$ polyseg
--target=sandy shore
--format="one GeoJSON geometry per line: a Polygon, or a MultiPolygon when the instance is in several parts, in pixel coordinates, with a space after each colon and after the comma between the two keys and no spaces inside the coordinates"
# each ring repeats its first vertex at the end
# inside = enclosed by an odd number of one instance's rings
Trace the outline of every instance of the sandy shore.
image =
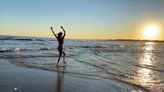
{"type": "MultiPolygon", "coordinates": [[[[123,83],[120,83],[116,81],[107,79],[95,79],[83,77],[82,75],[71,74],[67,73],[59,72],[55,72],[46,70],[42,70],[29,68],[19,67],[9,62],[7,61],[9,60],[2,60],[4,59],[0,60],[0,92],[137,92],[138,89],[136,88],[123,83]]],[[[64,69],[66,67],[59,67],[60,69],[64,69]]]]}

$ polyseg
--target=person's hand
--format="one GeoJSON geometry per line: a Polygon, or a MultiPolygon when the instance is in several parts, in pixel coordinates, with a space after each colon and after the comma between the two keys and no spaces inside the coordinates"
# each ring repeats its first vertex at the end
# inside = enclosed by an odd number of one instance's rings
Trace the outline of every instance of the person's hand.
{"type": "Polygon", "coordinates": [[[53,29],[51,26],[51,31],[53,29]]]}

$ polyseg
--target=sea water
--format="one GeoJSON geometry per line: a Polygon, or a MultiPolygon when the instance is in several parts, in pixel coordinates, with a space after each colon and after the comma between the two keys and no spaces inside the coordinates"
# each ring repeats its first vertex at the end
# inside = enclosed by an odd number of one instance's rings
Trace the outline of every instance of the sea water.
{"type": "MultiPolygon", "coordinates": [[[[113,80],[124,83],[154,92],[164,92],[164,42],[139,41],[113,41],[103,40],[105,41],[99,40],[70,40],[66,39],[65,41],[64,50],[66,54],[66,59],[67,65],[64,65],[68,68],[65,70],[57,70],[55,66],[58,58],[58,54],[57,47],[58,45],[56,40],[51,38],[40,38],[26,37],[4,36],[0,36],[0,59],[6,59],[10,60],[14,64],[23,67],[33,68],[38,69],[54,71],[59,71],[72,74],[77,76],[80,75],[87,77],[98,79],[100,78],[113,80]]],[[[63,60],[61,57],[60,65],[63,65],[63,60]]]]}

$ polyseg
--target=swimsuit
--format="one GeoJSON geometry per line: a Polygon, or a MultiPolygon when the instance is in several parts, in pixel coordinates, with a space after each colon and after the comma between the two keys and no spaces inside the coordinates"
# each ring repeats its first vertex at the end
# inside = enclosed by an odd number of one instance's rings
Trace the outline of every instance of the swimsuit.
{"type": "Polygon", "coordinates": [[[58,49],[59,53],[62,53],[63,51],[64,38],[58,38],[58,43],[59,45],[57,49],[58,49]]]}
{"type": "Polygon", "coordinates": [[[58,49],[59,53],[62,53],[63,49],[62,51],[63,48],[60,44],[57,49],[58,49]]]}

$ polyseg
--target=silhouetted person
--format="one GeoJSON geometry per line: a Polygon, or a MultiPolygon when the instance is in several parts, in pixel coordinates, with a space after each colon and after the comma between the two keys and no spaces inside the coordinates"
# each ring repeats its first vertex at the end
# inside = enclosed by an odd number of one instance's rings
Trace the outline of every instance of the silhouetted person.
{"type": "Polygon", "coordinates": [[[63,50],[64,38],[66,33],[63,27],[61,26],[62,31],[63,29],[64,35],[62,36],[63,33],[61,32],[57,33],[59,34],[55,34],[55,31],[54,33],[52,26],[51,29],[58,42],[58,47],[59,55],[57,63],[57,66],[59,62],[62,55],[63,53],[64,57],[63,55],[63,61],[66,65],[65,58],[65,52],[63,50]]]}

